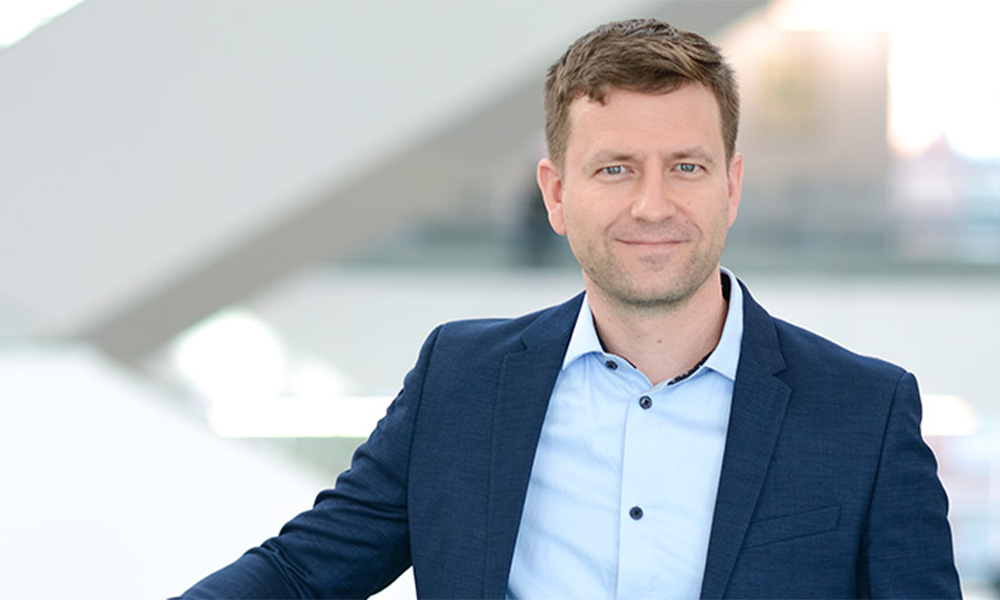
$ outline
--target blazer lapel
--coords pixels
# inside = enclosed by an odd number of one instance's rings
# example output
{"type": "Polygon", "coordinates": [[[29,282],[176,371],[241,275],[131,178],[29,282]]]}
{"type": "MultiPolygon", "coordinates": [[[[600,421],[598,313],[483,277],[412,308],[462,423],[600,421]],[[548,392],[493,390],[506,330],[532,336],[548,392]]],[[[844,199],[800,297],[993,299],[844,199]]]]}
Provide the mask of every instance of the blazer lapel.
{"type": "Polygon", "coordinates": [[[484,598],[500,598],[504,596],[532,465],[546,410],[582,300],[582,294],[572,300],[541,314],[522,334],[523,350],[511,353],[505,358],[498,387],[494,418],[486,531],[486,558],[484,580],[484,598]]]}
{"type": "Polygon", "coordinates": [[[784,416],[791,390],[786,384],[773,376],[785,367],[772,318],[751,297],[744,286],[744,331],[739,365],[733,391],[732,406],[701,594],[702,598],[721,598],[725,591],[760,492],[784,416]]]}

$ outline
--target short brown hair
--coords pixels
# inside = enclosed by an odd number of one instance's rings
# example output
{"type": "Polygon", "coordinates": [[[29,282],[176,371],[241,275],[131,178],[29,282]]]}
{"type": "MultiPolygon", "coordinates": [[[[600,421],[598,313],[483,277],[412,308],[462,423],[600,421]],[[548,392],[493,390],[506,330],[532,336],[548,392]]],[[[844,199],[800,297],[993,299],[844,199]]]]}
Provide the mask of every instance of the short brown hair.
{"type": "Polygon", "coordinates": [[[654,19],[634,19],[604,24],[581,37],[570,46],[562,57],[549,68],[545,83],[545,132],[550,158],[562,168],[569,134],[569,106],[576,99],[585,96],[602,103],[608,91],[613,88],[646,93],[667,93],[691,82],[703,84],[713,92],[720,108],[722,134],[728,161],[734,155],[739,119],[739,99],[735,75],[717,47],[699,35],[654,19]]]}

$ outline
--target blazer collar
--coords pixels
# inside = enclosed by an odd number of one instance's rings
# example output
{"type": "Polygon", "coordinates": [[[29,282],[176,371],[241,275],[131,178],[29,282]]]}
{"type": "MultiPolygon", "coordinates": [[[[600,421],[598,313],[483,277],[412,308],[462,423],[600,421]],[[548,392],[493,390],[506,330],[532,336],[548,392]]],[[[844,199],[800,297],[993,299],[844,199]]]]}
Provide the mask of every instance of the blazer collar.
{"type": "Polygon", "coordinates": [[[774,375],[786,369],[773,319],[751,296],[741,281],[744,294],[744,330],[739,364],[733,391],[732,406],[701,594],[701,598],[721,598],[724,594],[760,492],[784,417],[791,389],[774,375]]]}
{"type": "Polygon", "coordinates": [[[486,530],[486,559],[483,594],[487,599],[504,597],[532,465],[546,410],[569,340],[571,332],[583,298],[581,294],[565,303],[540,313],[521,335],[522,349],[508,354],[504,359],[495,403],[486,530]]]}

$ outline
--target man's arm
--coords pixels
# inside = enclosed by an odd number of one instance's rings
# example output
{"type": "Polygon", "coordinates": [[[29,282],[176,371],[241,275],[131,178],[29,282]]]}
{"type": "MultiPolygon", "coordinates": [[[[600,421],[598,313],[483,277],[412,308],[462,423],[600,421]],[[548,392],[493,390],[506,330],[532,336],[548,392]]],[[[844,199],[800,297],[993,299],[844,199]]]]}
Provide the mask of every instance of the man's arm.
{"type": "Polygon", "coordinates": [[[350,469],[339,477],[334,488],[320,493],[312,509],[297,516],[283,527],[279,535],[250,550],[235,562],[204,579],[183,594],[182,598],[362,598],[375,593],[396,579],[410,564],[407,512],[407,488],[410,445],[426,367],[437,335],[436,329],[425,342],[416,366],[406,377],[403,388],[369,439],[355,452],[350,469]]]}
{"type": "Polygon", "coordinates": [[[961,598],[960,584],[954,563],[951,534],[947,519],[948,501],[937,475],[937,464],[931,451],[924,442],[920,433],[921,405],[916,381],[912,374],[905,373],[897,383],[889,415],[859,563],[859,597],[876,598],[961,598]]]}

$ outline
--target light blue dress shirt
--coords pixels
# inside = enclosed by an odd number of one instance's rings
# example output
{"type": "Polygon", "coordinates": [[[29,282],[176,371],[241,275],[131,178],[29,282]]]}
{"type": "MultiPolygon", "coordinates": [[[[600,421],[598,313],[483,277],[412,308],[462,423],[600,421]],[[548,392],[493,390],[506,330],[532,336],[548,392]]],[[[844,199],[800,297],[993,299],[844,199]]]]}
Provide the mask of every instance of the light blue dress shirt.
{"type": "Polygon", "coordinates": [[[732,272],[722,269],[730,284],[729,308],[720,341],[706,361],[690,376],[678,382],[655,384],[621,357],[603,351],[585,297],[546,414],[530,478],[508,582],[507,598],[696,598],[700,595],[743,330],[743,294],[732,272]]]}

